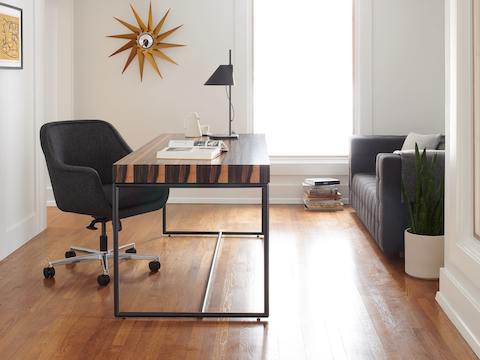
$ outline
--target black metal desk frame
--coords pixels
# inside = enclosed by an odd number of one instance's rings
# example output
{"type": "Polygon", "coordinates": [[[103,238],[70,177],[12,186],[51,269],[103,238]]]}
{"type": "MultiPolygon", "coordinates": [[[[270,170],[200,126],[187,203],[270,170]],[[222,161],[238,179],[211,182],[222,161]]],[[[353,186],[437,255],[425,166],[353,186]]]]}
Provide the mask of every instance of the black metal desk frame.
{"type": "Polygon", "coordinates": [[[112,219],[113,227],[114,265],[114,315],[121,318],[138,317],[183,318],[264,318],[269,317],[269,184],[263,184],[166,184],[162,183],[144,184],[114,183],[113,188],[113,215],[112,219]],[[166,204],[163,210],[163,234],[169,236],[175,235],[182,236],[216,236],[217,238],[214,253],[212,257],[208,278],[203,297],[202,308],[197,312],[145,312],[133,311],[125,312],[120,310],[120,283],[119,260],[119,195],[122,188],[127,188],[130,187],[157,187],[170,189],[175,188],[258,188],[262,190],[261,210],[262,208],[262,230],[258,232],[212,231],[167,231],[167,217],[166,204]],[[222,240],[224,235],[237,237],[252,236],[263,237],[264,259],[264,307],[263,312],[208,312],[207,308],[211,290],[211,282],[215,272],[216,264],[222,240]]]}

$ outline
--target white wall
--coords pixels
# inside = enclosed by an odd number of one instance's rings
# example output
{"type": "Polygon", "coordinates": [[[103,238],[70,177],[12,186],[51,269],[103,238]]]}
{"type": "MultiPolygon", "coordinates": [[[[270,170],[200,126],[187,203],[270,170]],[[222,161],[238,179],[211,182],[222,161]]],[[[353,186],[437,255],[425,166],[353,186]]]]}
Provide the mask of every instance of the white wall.
{"type": "MultiPolygon", "coordinates": [[[[205,87],[203,83],[219,63],[226,61],[226,49],[234,48],[236,79],[251,81],[246,75],[249,71],[245,57],[251,55],[243,45],[241,35],[248,29],[239,29],[235,24],[238,20],[239,7],[234,1],[211,0],[206,2],[186,1],[152,1],[158,15],[172,7],[169,26],[185,24],[171,39],[188,45],[184,48],[171,50],[169,54],[180,63],[180,67],[167,63],[162,63],[166,79],[160,81],[148,66],[143,84],[139,80],[137,64],[133,63],[124,75],[120,75],[127,53],[108,59],[108,55],[124,43],[104,36],[123,32],[122,26],[113,20],[113,15],[134,22],[127,1],[110,0],[99,3],[93,0],[75,1],[75,117],[102,117],[116,124],[134,148],[156,134],[165,131],[182,131],[184,116],[191,111],[199,111],[203,122],[210,124],[214,130],[221,131],[225,126],[226,105],[222,89],[205,87]],[[222,13],[213,21],[208,20],[213,13],[222,13]]],[[[365,114],[360,121],[364,124],[362,134],[405,134],[411,131],[424,132],[444,132],[444,3],[438,0],[358,0],[358,8],[369,8],[361,15],[370,19],[360,21],[359,35],[372,37],[360,56],[369,59],[370,65],[362,70],[370,73],[370,87],[363,90],[372,92],[370,104],[360,106],[371,106],[371,115],[365,114]]],[[[237,115],[236,129],[240,132],[248,130],[250,121],[245,89],[235,87],[234,91],[237,115]]],[[[132,2],[143,16],[147,12],[147,1],[132,2]]],[[[240,87],[244,81],[236,81],[240,87]]]]}
{"type": "MultiPolygon", "coordinates": [[[[203,123],[210,124],[214,131],[222,131],[226,125],[227,108],[224,94],[221,88],[202,86],[217,65],[227,61],[227,49],[233,48],[237,84],[233,90],[237,116],[234,127],[239,133],[252,130],[251,107],[252,75],[251,62],[251,1],[213,0],[200,2],[192,0],[176,1],[172,0],[152,1],[157,20],[168,8],[172,9],[167,26],[185,25],[169,40],[187,44],[185,48],[173,49],[168,52],[180,65],[161,62],[160,67],[166,78],[159,80],[147,63],[143,84],[139,79],[137,62],[132,63],[125,74],[120,74],[129,52],[111,58],[107,57],[125,42],[105,36],[129,31],[113,20],[113,16],[133,22],[129,1],[107,0],[100,2],[92,0],[47,0],[64,4],[67,19],[73,15],[73,30],[68,28],[69,21],[57,25],[65,37],[73,36],[74,49],[61,55],[57,61],[65,67],[59,81],[70,82],[73,78],[66,73],[72,63],[74,90],[58,91],[59,96],[65,97],[60,103],[73,103],[73,118],[101,118],[112,122],[134,149],[161,132],[183,132],[183,118],[191,111],[199,111],[203,123]]],[[[357,22],[357,59],[362,66],[357,69],[357,98],[361,103],[357,105],[356,132],[363,134],[404,134],[410,131],[427,132],[444,132],[443,15],[442,0],[357,0],[357,13],[362,15],[357,22]]],[[[310,176],[336,176],[347,182],[348,168],[346,159],[305,159],[298,165],[292,165],[292,159],[284,158],[273,160],[271,194],[272,202],[297,203],[301,201],[301,179],[310,176]]],[[[171,198],[180,201],[220,201],[251,202],[257,195],[251,191],[241,191],[229,196],[223,191],[202,191],[176,191],[171,198]]],[[[142,16],[146,16],[148,1],[138,0],[132,2],[142,16]]],[[[68,111],[52,119],[71,118],[68,111]]],[[[69,43],[65,40],[62,44],[68,49],[69,43]]],[[[53,199],[49,188],[49,204],[53,199]]]]}
{"type": "Polygon", "coordinates": [[[39,0],[17,0],[8,2],[12,5],[23,9],[23,35],[24,69],[20,70],[10,70],[0,69],[0,166],[2,170],[0,174],[0,188],[2,193],[0,205],[0,261],[45,228],[45,200],[44,196],[45,180],[40,154],[38,136],[39,125],[43,122],[43,91],[42,54],[43,2],[39,0]]]}
{"type": "Polygon", "coordinates": [[[74,20],[73,13],[73,0],[45,0],[46,7],[45,12],[45,38],[48,39],[48,50],[45,54],[45,87],[49,95],[45,98],[46,110],[45,114],[47,122],[62,120],[69,120],[74,118],[74,38],[73,34],[74,28],[73,24],[74,20]]]}
{"type": "Polygon", "coordinates": [[[363,65],[356,71],[364,71],[361,75],[363,93],[361,97],[362,118],[358,127],[360,133],[381,135],[388,134],[406,134],[411,131],[423,133],[444,133],[444,2],[440,0],[357,0],[358,6],[363,17],[360,21],[361,26],[357,39],[364,43],[364,48],[359,51],[363,65]]]}
{"type": "MultiPolygon", "coordinates": [[[[137,60],[122,76],[121,72],[128,56],[128,51],[109,59],[110,54],[125,44],[124,40],[107,38],[106,35],[128,33],[127,29],[113,19],[114,16],[135,24],[129,1],[108,0],[100,2],[93,0],[75,1],[75,117],[80,118],[101,118],[112,122],[134,148],[141,146],[149,139],[163,132],[183,132],[183,120],[189,112],[196,111],[200,113],[203,122],[209,125],[218,132],[226,129],[228,110],[224,89],[220,87],[204,87],[204,83],[219,64],[228,62],[228,49],[234,47],[234,1],[216,0],[201,2],[194,0],[177,1],[173,0],[151,1],[157,22],[168,8],[172,9],[165,25],[165,29],[184,24],[182,28],[165,40],[188,45],[184,47],[165,51],[180,65],[174,65],[163,61],[158,63],[165,79],[160,80],[147,63],[143,82],[140,81],[137,60]]],[[[148,2],[141,0],[132,2],[141,16],[146,19],[148,2]]],[[[237,131],[244,131],[246,121],[238,114],[237,131]]],[[[240,75],[245,70],[237,65],[236,73],[240,75]]],[[[242,95],[234,89],[237,99],[242,95]]]]}
{"type": "Polygon", "coordinates": [[[447,7],[447,120],[446,124],[448,156],[446,158],[446,210],[445,267],[441,269],[440,282],[440,289],[437,295],[437,300],[475,352],[480,357],[480,241],[474,237],[473,207],[473,126],[472,61],[473,57],[472,46],[472,17],[471,0],[447,0],[447,7]]]}

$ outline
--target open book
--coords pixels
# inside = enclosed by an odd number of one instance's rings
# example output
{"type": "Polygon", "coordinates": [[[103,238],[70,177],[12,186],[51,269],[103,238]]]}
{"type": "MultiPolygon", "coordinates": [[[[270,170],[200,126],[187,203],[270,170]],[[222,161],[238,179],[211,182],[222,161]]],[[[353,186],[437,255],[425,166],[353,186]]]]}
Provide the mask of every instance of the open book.
{"type": "Polygon", "coordinates": [[[162,159],[186,159],[209,160],[215,159],[217,157],[223,152],[225,152],[229,150],[227,146],[223,141],[215,140],[171,140],[167,147],[157,152],[157,158],[162,159]]]}

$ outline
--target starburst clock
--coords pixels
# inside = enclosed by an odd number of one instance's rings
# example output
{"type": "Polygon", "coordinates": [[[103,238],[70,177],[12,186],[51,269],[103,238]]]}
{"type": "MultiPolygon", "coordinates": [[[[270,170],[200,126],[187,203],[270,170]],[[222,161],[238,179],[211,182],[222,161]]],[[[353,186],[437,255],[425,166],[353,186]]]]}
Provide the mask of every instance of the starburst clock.
{"type": "Polygon", "coordinates": [[[156,58],[178,65],[176,62],[164,53],[164,49],[186,46],[186,45],[164,42],[166,38],[179,29],[182,25],[163,32],[163,27],[170,11],[169,9],[154,28],[153,17],[152,4],[150,3],[147,25],[138,14],[134,7],[130,5],[138,26],[126,22],[115,17],[116,20],[131,31],[131,33],[110,36],[108,37],[129,40],[126,44],[109,56],[111,57],[130,49],[130,53],[122,72],[123,74],[135,58],[138,57],[140,76],[143,81],[145,58],[158,75],[163,78],[162,74],[155,59],[156,58]]]}

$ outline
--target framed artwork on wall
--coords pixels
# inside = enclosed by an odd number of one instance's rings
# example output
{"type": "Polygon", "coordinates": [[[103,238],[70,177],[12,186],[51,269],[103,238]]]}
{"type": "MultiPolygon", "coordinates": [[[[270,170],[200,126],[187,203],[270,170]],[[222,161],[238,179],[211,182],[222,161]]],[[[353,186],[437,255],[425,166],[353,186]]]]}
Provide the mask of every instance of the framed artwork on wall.
{"type": "Polygon", "coordinates": [[[474,112],[474,233],[477,238],[480,239],[480,0],[473,0],[473,58],[473,76],[474,112]]]}
{"type": "Polygon", "coordinates": [[[6,4],[0,2],[0,69],[23,69],[23,13],[22,9],[6,4]]]}

